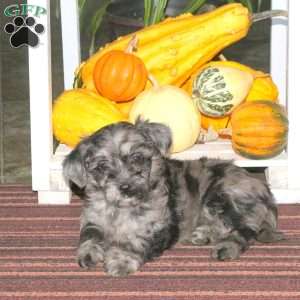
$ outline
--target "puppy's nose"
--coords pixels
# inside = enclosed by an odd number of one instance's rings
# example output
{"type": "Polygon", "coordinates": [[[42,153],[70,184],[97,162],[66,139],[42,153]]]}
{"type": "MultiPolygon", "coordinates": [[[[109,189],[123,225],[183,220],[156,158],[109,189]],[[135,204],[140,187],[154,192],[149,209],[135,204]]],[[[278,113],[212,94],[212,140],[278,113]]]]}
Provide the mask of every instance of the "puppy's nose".
{"type": "Polygon", "coordinates": [[[120,188],[121,191],[125,193],[129,191],[129,184],[123,183],[125,184],[121,184],[119,188],[120,188]]]}

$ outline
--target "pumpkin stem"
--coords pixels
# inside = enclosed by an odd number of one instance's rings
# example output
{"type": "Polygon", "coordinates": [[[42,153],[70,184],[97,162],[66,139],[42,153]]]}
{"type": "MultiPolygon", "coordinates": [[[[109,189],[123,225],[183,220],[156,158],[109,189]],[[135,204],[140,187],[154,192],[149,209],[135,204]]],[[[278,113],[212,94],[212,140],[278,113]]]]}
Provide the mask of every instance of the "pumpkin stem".
{"type": "Polygon", "coordinates": [[[219,135],[226,136],[232,136],[232,129],[230,128],[222,128],[224,129],[220,129],[217,131],[219,135]]]}
{"type": "Polygon", "coordinates": [[[230,116],[227,121],[225,128],[221,129],[220,129],[217,131],[218,135],[222,136],[223,138],[227,138],[231,139],[232,137],[232,128],[230,127],[228,127],[230,123],[231,116],[230,116]]]}
{"type": "Polygon", "coordinates": [[[154,87],[158,87],[159,85],[159,84],[155,77],[150,73],[148,73],[148,78],[151,83],[153,86],[154,87]]]}
{"type": "Polygon", "coordinates": [[[251,17],[251,19],[253,23],[259,21],[270,18],[279,16],[288,17],[288,12],[285,10],[268,10],[270,11],[265,11],[253,14],[251,17]]]}
{"type": "Polygon", "coordinates": [[[229,128],[228,127],[230,123],[230,116],[229,116],[228,120],[227,120],[225,128],[229,128]]]}
{"type": "Polygon", "coordinates": [[[218,57],[220,61],[227,61],[227,58],[221,53],[218,57]]]}
{"type": "Polygon", "coordinates": [[[268,73],[263,73],[261,74],[256,74],[254,75],[254,79],[259,78],[265,78],[270,76],[270,74],[268,73]]]}
{"type": "Polygon", "coordinates": [[[206,130],[205,131],[202,127],[200,130],[200,132],[197,141],[198,144],[204,144],[208,142],[216,141],[219,137],[219,135],[217,131],[211,126],[208,126],[210,127],[206,130]]]}
{"type": "Polygon", "coordinates": [[[132,53],[132,52],[137,50],[138,39],[136,34],[134,34],[128,44],[127,48],[125,50],[126,53],[132,53]]]}
{"type": "Polygon", "coordinates": [[[85,65],[85,62],[82,62],[76,69],[74,73],[75,77],[74,75],[73,86],[73,88],[81,88],[83,84],[83,82],[81,76],[82,67],[85,65]]]}

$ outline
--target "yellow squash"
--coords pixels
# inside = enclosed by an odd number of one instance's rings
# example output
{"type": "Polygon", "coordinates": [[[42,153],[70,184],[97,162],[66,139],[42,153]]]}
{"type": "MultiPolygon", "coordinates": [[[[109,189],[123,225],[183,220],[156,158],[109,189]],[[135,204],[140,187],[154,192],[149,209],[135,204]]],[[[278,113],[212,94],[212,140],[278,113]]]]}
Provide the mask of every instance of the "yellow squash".
{"type": "MultiPolygon", "coordinates": [[[[117,49],[124,49],[134,34],[137,36],[139,42],[137,51],[135,54],[143,60],[147,69],[162,85],[167,84],[179,86],[183,84],[190,76],[194,71],[217,55],[223,49],[246,36],[251,24],[251,17],[247,8],[238,3],[235,3],[222,6],[210,12],[199,15],[184,14],[174,18],[169,18],[162,22],[142,29],[132,34],[119,38],[98,51],[82,64],[77,72],[76,81],[81,82],[81,86],[95,91],[95,86],[93,80],[93,72],[95,65],[99,58],[109,51],[117,49]]],[[[147,89],[152,85],[148,82],[147,89]]]]}
{"type": "Polygon", "coordinates": [[[120,121],[126,121],[127,118],[120,112],[115,104],[109,100],[93,92],[83,89],[75,89],[63,92],[54,102],[52,115],[54,135],[58,141],[71,147],[76,146],[82,138],[89,136],[97,130],[107,125],[120,121]]]}

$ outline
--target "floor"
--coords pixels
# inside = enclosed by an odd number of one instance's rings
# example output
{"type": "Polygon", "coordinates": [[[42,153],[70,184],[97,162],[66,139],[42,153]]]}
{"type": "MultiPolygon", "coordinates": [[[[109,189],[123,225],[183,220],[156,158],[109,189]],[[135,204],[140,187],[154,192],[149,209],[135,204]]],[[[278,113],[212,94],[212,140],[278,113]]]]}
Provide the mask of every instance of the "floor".
{"type": "Polygon", "coordinates": [[[76,252],[79,234],[79,217],[82,205],[78,198],[73,198],[71,204],[58,206],[38,205],[36,193],[32,192],[30,186],[9,185],[11,186],[0,186],[0,300],[7,300],[154,300],[217,300],[293,300],[300,299],[300,205],[279,205],[279,230],[285,234],[286,240],[275,243],[263,244],[255,243],[238,260],[223,262],[212,260],[210,256],[211,246],[178,245],[167,251],[160,257],[144,265],[139,272],[124,278],[112,278],[105,273],[101,264],[88,270],[81,269],[76,262],[76,252]]]}
{"type": "MultiPolygon", "coordinates": [[[[0,38],[0,75],[1,79],[0,84],[0,184],[9,183],[16,183],[27,184],[31,182],[30,124],[29,90],[28,83],[28,51],[27,46],[23,46],[17,49],[11,47],[9,43],[9,36],[5,33],[1,31],[0,38]]],[[[269,22],[264,22],[263,27],[265,30],[265,35],[257,36],[258,29],[256,23],[247,38],[224,51],[225,56],[229,59],[236,60],[267,72],[269,71],[269,22]]],[[[52,41],[52,69],[53,99],[63,91],[63,77],[61,43],[61,36],[58,1],[51,1],[51,19],[52,41]]],[[[7,6],[15,3],[15,0],[0,0],[0,10],[1,14],[7,6]]],[[[89,40],[82,35],[83,51],[82,56],[86,58],[89,40]]],[[[12,19],[4,16],[0,20],[0,28],[4,28],[5,24],[12,19]]]]}

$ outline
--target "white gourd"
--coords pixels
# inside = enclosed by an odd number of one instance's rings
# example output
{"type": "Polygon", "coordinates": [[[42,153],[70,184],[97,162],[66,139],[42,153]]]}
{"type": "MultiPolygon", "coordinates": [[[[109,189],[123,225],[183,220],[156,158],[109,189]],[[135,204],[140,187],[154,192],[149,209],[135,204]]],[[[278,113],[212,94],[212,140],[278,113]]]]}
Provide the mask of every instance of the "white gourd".
{"type": "Polygon", "coordinates": [[[200,133],[200,114],[190,96],[183,90],[175,86],[168,85],[160,86],[155,86],[141,93],[134,101],[129,114],[129,120],[134,123],[139,117],[145,120],[161,123],[166,125],[171,129],[172,135],[172,140],[171,153],[180,152],[194,145],[200,133]]]}

